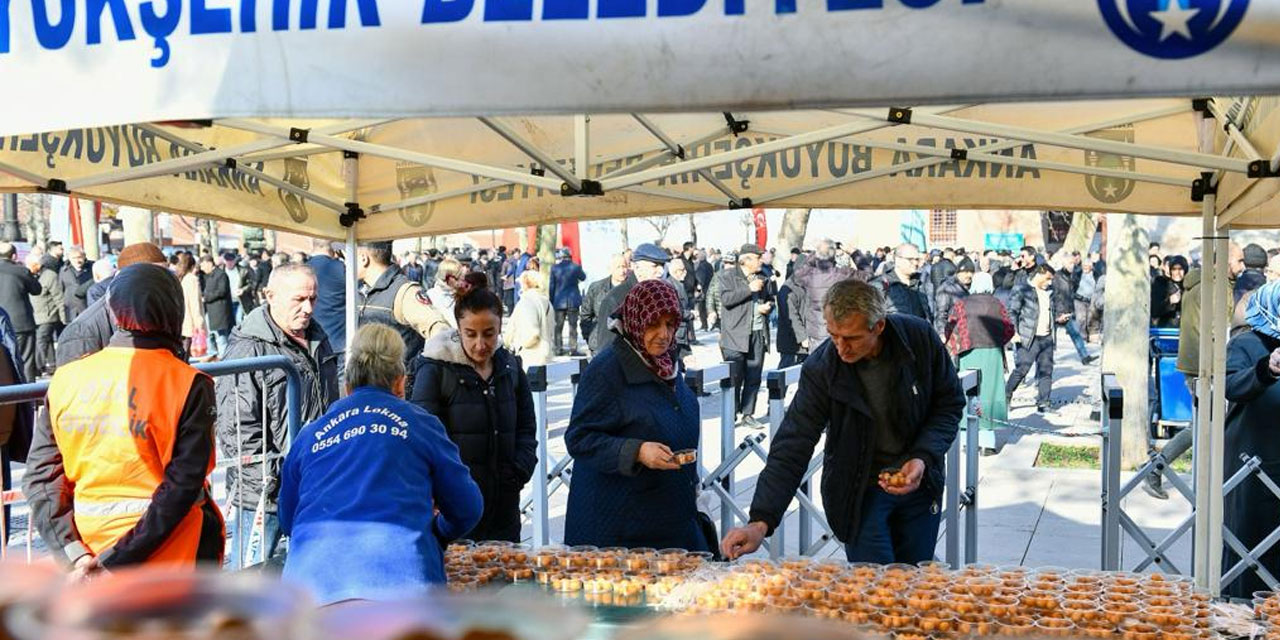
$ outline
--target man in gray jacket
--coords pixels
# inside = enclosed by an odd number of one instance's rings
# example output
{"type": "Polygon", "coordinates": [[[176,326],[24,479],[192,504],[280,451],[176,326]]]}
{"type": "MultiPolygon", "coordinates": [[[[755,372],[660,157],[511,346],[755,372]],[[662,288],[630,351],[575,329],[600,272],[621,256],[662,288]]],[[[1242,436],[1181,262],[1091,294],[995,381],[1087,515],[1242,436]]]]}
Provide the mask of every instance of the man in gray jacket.
{"type": "MultiPolygon", "coordinates": [[[[271,558],[276,552],[281,536],[275,501],[279,487],[279,472],[286,443],[289,408],[286,399],[287,378],[279,369],[232,376],[220,376],[216,381],[218,404],[218,440],[223,456],[233,461],[226,475],[231,494],[226,524],[231,540],[225,561],[229,567],[240,567],[271,558]],[[265,455],[268,459],[243,463],[243,457],[265,455]],[[251,540],[259,530],[263,532],[260,541],[251,540]]],[[[314,272],[303,264],[292,263],[273,268],[266,289],[266,303],[245,316],[243,323],[232,332],[224,360],[277,355],[287,356],[300,371],[303,383],[300,396],[299,420],[302,425],[319,418],[339,396],[337,355],[333,352],[322,328],[311,320],[317,293],[314,272]]]]}
{"type": "Polygon", "coordinates": [[[766,426],[754,417],[756,400],[760,387],[764,359],[769,347],[768,317],[773,307],[773,292],[769,290],[769,280],[760,274],[762,249],[754,244],[744,244],[739,251],[736,267],[726,268],[717,275],[719,296],[719,314],[721,319],[720,344],[724,361],[739,364],[741,376],[735,381],[735,398],[741,426],[758,429],[766,426]]]}

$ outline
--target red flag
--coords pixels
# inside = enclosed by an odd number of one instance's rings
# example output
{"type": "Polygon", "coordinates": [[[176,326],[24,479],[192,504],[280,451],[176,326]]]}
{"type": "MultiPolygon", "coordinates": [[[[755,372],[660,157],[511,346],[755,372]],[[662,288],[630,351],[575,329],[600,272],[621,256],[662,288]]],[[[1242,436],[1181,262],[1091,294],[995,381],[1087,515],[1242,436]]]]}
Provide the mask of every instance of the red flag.
{"type": "Polygon", "coordinates": [[[766,217],[764,208],[754,208],[752,211],[756,234],[756,244],[762,248],[766,247],[768,234],[766,217]]]}
{"type": "Polygon", "coordinates": [[[68,208],[69,225],[71,236],[71,244],[78,246],[84,246],[84,236],[83,227],[80,214],[80,208],[78,202],[78,198],[69,197],[68,208]]]}
{"type": "Polygon", "coordinates": [[[581,253],[580,248],[581,242],[579,229],[577,221],[564,222],[560,224],[560,246],[569,248],[571,252],[573,262],[581,265],[581,253]]]}

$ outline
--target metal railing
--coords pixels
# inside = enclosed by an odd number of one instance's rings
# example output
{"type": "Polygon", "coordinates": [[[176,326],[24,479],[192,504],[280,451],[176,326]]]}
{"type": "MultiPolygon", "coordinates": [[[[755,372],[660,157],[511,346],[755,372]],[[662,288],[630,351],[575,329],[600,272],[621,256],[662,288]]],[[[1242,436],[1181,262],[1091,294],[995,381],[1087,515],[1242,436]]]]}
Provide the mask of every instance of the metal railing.
{"type": "MultiPolygon", "coordinates": [[[[1173,469],[1169,461],[1159,453],[1153,454],[1127,482],[1121,482],[1124,394],[1114,374],[1104,373],[1102,377],[1102,508],[1101,569],[1106,570],[1121,570],[1123,562],[1121,549],[1125,534],[1137,542],[1145,557],[1131,569],[1139,573],[1154,565],[1165,573],[1184,573],[1167,554],[1173,545],[1194,530],[1196,497],[1194,491],[1173,469]],[[1181,494],[1192,506],[1192,512],[1157,543],[1124,509],[1120,502],[1153,473],[1158,474],[1181,494]]],[[[1261,564],[1261,557],[1280,541],[1280,528],[1275,529],[1252,549],[1245,546],[1224,523],[1222,528],[1223,542],[1240,558],[1233,566],[1224,570],[1221,584],[1229,584],[1250,568],[1272,589],[1280,588],[1280,581],[1261,564]]],[[[1262,462],[1256,455],[1240,454],[1242,465],[1223,485],[1224,498],[1253,475],[1280,500],[1280,486],[1261,468],[1262,462]]]]}
{"type": "Polygon", "coordinates": [[[521,513],[529,516],[532,523],[534,547],[550,544],[550,496],[570,483],[572,471],[572,458],[567,455],[551,463],[548,446],[549,438],[548,398],[551,386],[567,380],[572,384],[572,392],[576,394],[578,381],[588,362],[585,358],[528,367],[527,374],[534,401],[535,418],[537,426],[537,459],[534,475],[534,485],[530,497],[521,503],[521,513]]]}
{"type": "MultiPolygon", "coordinates": [[[[286,374],[287,437],[285,450],[275,454],[268,454],[265,449],[262,454],[244,455],[242,451],[231,459],[219,460],[216,468],[224,470],[234,467],[241,468],[248,464],[264,464],[264,471],[271,460],[283,457],[287,452],[287,446],[301,429],[300,403],[302,384],[301,373],[287,356],[275,355],[192,365],[197,369],[212,377],[233,376],[262,371],[281,370],[286,374]]],[[[49,387],[49,380],[33,383],[0,387],[0,405],[44,400],[49,387]]],[[[5,492],[0,492],[0,508],[21,505],[27,501],[19,488],[5,492]]],[[[28,561],[32,560],[33,520],[29,515],[27,521],[26,554],[28,561]]],[[[264,430],[263,443],[264,448],[270,433],[271,424],[264,417],[263,426],[264,430]]],[[[7,523],[0,517],[0,540],[7,538],[7,523]]],[[[0,560],[7,555],[7,544],[0,544],[0,560]]],[[[237,536],[242,534],[237,527],[237,536]]]]}
{"type": "Polygon", "coordinates": [[[686,379],[696,397],[711,392],[711,386],[717,382],[720,395],[720,463],[714,468],[707,471],[702,453],[702,439],[699,439],[699,472],[702,490],[715,492],[720,499],[720,525],[722,534],[734,527],[736,520],[746,524],[747,515],[735,502],[735,470],[745,457],[742,446],[735,445],[736,411],[734,387],[742,375],[739,364],[723,362],[714,366],[688,372],[686,379]]]}

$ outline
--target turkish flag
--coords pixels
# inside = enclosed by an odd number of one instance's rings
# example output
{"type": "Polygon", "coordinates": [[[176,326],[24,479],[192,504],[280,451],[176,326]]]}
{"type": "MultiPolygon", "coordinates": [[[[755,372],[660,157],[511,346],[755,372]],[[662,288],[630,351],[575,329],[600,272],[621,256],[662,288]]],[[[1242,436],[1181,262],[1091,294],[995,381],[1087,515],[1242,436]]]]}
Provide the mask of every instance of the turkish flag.
{"type": "Polygon", "coordinates": [[[753,208],[752,211],[756,234],[756,240],[755,244],[762,248],[766,247],[768,234],[766,217],[764,208],[753,208]]]}
{"type": "Polygon", "coordinates": [[[80,246],[84,246],[84,235],[79,206],[77,197],[68,197],[68,214],[72,245],[80,246]]]}
{"type": "Polygon", "coordinates": [[[579,228],[577,220],[561,223],[559,232],[560,240],[560,246],[569,248],[571,252],[573,262],[581,265],[580,236],[579,228]]]}

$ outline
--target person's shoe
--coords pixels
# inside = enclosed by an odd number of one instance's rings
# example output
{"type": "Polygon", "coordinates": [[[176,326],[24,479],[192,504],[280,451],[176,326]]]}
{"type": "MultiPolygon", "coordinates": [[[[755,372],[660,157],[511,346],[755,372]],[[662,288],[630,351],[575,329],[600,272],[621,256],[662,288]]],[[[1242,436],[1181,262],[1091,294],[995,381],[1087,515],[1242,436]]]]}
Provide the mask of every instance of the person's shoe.
{"type": "Polygon", "coordinates": [[[761,430],[767,428],[767,424],[761,422],[753,416],[747,416],[740,421],[739,426],[750,429],[757,430],[761,430]]]}
{"type": "Polygon", "coordinates": [[[1098,360],[1098,355],[1088,355],[1081,359],[1084,365],[1089,365],[1098,360]]]}
{"type": "Polygon", "coordinates": [[[1161,475],[1153,472],[1148,474],[1142,484],[1143,490],[1149,495],[1159,500],[1166,500],[1169,498],[1168,494],[1163,488],[1161,475]]]}
{"type": "Polygon", "coordinates": [[[1049,403],[1037,403],[1036,408],[1036,412],[1042,414],[1047,412],[1051,410],[1051,407],[1049,403]]]}

